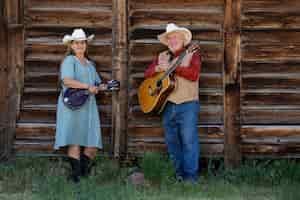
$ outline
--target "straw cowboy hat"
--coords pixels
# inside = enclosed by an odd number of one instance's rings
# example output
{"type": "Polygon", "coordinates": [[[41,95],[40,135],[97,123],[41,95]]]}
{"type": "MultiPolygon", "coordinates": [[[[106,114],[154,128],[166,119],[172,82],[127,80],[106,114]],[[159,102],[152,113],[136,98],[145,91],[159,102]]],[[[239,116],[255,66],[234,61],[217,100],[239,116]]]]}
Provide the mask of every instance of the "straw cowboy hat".
{"type": "Polygon", "coordinates": [[[158,40],[163,44],[167,46],[168,44],[168,36],[169,34],[177,32],[180,33],[184,36],[184,46],[186,46],[190,43],[192,38],[192,34],[191,31],[186,28],[182,27],[178,27],[177,25],[173,23],[168,23],[166,27],[166,32],[162,33],[163,34],[158,35],[158,40]]]}
{"type": "Polygon", "coordinates": [[[65,35],[63,39],[63,44],[68,44],[73,41],[82,41],[87,40],[85,41],[90,42],[94,37],[94,35],[93,34],[87,37],[86,36],[85,31],[84,33],[83,29],[74,29],[73,33],[71,34],[73,35],[65,35]]]}

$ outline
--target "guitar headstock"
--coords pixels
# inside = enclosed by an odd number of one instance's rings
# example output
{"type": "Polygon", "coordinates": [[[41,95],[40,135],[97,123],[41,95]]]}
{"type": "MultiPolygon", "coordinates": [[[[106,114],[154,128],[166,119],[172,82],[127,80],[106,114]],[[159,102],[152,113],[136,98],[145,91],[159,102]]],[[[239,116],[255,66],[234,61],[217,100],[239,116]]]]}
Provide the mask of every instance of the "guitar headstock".
{"type": "Polygon", "coordinates": [[[195,53],[196,51],[200,51],[200,43],[198,42],[193,42],[193,43],[189,45],[187,49],[187,53],[195,53]]]}

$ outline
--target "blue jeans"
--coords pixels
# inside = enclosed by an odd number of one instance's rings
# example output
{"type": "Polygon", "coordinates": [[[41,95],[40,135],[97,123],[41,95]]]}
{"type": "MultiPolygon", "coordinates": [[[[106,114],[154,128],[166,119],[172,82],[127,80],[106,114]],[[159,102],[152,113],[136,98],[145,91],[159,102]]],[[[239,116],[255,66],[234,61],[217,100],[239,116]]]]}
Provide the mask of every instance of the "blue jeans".
{"type": "Polygon", "coordinates": [[[176,173],[177,177],[181,177],[186,180],[196,181],[198,177],[199,163],[199,147],[198,130],[197,126],[198,122],[198,116],[200,108],[200,105],[198,101],[191,101],[180,104],[176,104],[169,102],[166,105],[163,112],[163,123],[165,134],[165,138],[168,150],[169,155],[175,166],[176,173]]]}

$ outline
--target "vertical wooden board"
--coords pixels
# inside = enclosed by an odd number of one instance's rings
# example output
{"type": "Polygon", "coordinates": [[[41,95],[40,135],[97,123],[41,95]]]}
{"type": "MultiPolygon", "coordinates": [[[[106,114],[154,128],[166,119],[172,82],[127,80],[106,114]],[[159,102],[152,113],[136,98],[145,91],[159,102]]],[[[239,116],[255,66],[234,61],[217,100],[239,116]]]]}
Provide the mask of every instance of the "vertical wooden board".
{"type": "Polygon", "coordinates": [[[230,168],[239,167],[241,160],[240,141],[239,136],[240,138],[240,36],[241,32],[240,30],[241,4],[241,0],[227,0],[225,7],[224,30],[225,33],[224,38],[224,60],[224,95],[224,130],[225,134],[224,155],[225,163],[226,167],[230,168]]]}
{"type": "Polygon", "coordinates": [[[0,117],[0,161],[6,158],[7,154],[8,143],[7,138],[8,132],[6,131],[7,129],[6,112],[7,114],[7,60],[7,30],[6,23],[4,15],[5,8],[4,5],[4,1],[1,1],[0,4],[0,57],[0,83],[1,87],[0,90],[0,112],[1,110],[0,117]]]}
{"type": "Polygon", "coordinates": [[[6,76],[4,80],[8,83],[3,87],[6,87],[5,98],[6,98],[4,106],[5,106],[5,110],[2,111],[5,113],[5,152],[6,156],[10,156],[12,153],[13,143],[15,131],[17,114],[18,116],[21,89],[23,85],[23,23],[23,15],[21,11],[23,8],[23,2],[18,0],[12,0],[3,2],[5,6],[0,10],[2,10],[4,23],[5,28],[3,30],[7,33],[6,41],[2,43],[4,46],[6,52],[4,54],[7,60],[5,63],[5,74],[6,76]]]}
{"type": "Polygon", "coordinates": [[[112,122],[113,130],[113,152],[115,157],[122,157],[126,156],[127,152],[127,124],[128,96],[128,34],[128,0],[113,0],[113,23],[112,54],[113,58],[112,65],[118,70],[113,73],[113,78],[114,78],[120,81],[120,91],[113,94],[112,110],[113,116],[112,122]]]}

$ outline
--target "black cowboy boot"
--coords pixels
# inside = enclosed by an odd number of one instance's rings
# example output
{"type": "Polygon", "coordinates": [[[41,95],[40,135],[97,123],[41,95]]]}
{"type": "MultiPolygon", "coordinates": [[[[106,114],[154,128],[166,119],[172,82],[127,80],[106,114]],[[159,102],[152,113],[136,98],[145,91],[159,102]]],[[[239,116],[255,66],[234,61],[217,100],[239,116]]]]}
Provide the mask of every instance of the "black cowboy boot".
{"type": "Polygon", "coordinates": [[[90,175],[92,167],[96,164],[89,158],[89,157],[84,154],[81,154],[80,158],[81,170],[81,176],[87,177],[86,176],[90,175]]]}
{"type": "Polygon", "coordinates": [[[75,183],[78,183],[80,181],[81,169],[80,164],[80,160],[73,158],[69,157],[69,160],[71,167],[72,170],[70,175],[69,178],[71,180],[75,183]]]}

